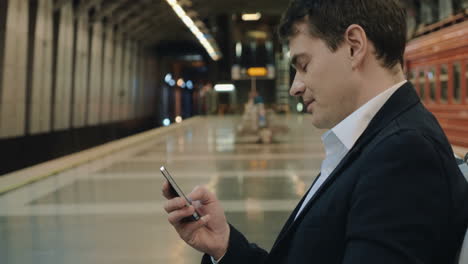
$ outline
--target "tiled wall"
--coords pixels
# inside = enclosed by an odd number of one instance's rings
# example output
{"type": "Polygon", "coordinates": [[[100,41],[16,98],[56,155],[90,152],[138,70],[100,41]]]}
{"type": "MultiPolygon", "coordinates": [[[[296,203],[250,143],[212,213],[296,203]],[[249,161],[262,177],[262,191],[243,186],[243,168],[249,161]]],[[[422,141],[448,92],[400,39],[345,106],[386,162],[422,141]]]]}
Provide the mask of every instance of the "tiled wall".
{"type": "Polygon", "coordinates": [[[111,112],[113,85],[113,81],[114,73],[113,69],[114,59],[114,32],[112,27],[108,27],[104,29],[105,31],[104,53],[103,72],[103,87],[102,100],[100,104],[100,109],[101,117],[100,119],[102,123],[109,123],[111,120],[111,112]]]}
{"type": "Polygon", "coordinates": [[[115,121],[121,120],[122,115],[120,114],[122,107],[122,101],[121,97],[123,84],[123,59],[122,61],[123,55],[123,45],[122,36],[120,32],[116,32],[115,37],[115,46],[114,61],[115,59],[114,67],[113,90],[112,113],[112,120],[115,121]]]}
{"type": "Polygon", "coordinates": [[[123,119],[128,119],[129,117],[129,107],[130,93],[131,83],[130,79],[132,54],[131,51],[132,42],[129,40],[125,39],[124,42],[124,49],[123,64],[124,68],[123,72],[122,89],[123,92],[121,96],[122,104],[123,105],[121,109],[121,115],[123,119]]]}
{"type": "Polygon", "coordinates": [[[60,10],[60,16],[58,40],[57,68],[55,78],[56,78],[55,93],[53,104],[54,108],[53,118],[54,117],[53,127],[55,131],[69,129],[71,125],[70,122],[70,110],[72,86],[73,47],[73,8],[71,2],[67,2],[60,10]]]}
{"type": "Polygon", "coordinates": [[[54,0],[36,0],[33,8],[30,0],[1,0],[0,8],[5,15],[0,18],[0,139],[19,137],[105,124],[146,117],[153,113],[156,83],[153,79],[156,74],[155,62],[141,44],[128,38],[118,31],[119,25],[106,24],[99,21],[91,22],[86,12],[78,12],[72,1],[68,1],[54,11],[54,0]]]}
{"type": "Polygon", "coordinates": [[[33,134],[45,133],[51,131],[51,120],[50,122],[51,104],[52,74],[53,23],[53,0],[43,0],[38,2],[36,29],[34,36],[34,63],[32,75],[32,82],[31,89],[32,97],[30,111],[30,133],[33,134]]]}
{"type": "Polygon", "coordinates": [[[91,59],[90,74],[90,87],[89,102],[88,121],[88,125],[95,125],[99,124],[100,114],[99,116],[101,94],[102,90],[102,61],[103,39],[102,22],[98,22],[93,24],[92,29],[91,59]]]}
{"type": "Polygon", "coordinates": [[[10,0],[7,6],[6,25],[4,42],[5,42],[4,50],[2,78],[0,100],[0,138],[13,137],[25,134],[26,98],[26,90],[27,46],[28,24],[28,14],[29,0],[10,0]]]}
{"type": "Polygon", "coordinates": [[[87,102],[88,74],[89,69],[88,65],[89,57],[89,43],[88,20],[87,14],[84,14],[78,18],[77,26],[75,58],[74,98],[72,108],[74,112],[73,115],[73,128],[79,128],[85,126],[87,102]]]}

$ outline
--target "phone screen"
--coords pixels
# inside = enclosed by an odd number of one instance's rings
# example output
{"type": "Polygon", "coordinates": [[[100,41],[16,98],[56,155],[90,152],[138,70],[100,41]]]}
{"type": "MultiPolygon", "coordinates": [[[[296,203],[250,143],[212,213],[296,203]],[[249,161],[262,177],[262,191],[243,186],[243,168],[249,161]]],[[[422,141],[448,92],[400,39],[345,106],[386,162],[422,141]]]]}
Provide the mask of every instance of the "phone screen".
{"type": "MultiPolygon", "coordinates": [[[[176,197],[180,197],[184,198],[186,202],[186,206],[190,206],[192,204],[191,202],[182,191],[175,181],[163,165],[160,169],[161,172],[167,181],[169,182],[171,194],[176,197]]],[[[194,214],[186,220],[194,221],[199,220],[200,216],[199,216],[198,212],[194,212],[194,214]]]]}

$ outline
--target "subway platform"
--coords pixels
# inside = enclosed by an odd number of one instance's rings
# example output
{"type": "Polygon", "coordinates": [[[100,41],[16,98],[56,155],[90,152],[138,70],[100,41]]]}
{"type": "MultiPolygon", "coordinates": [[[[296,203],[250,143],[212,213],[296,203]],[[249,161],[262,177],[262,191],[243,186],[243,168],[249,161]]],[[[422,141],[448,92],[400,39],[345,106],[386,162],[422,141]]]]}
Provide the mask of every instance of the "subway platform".
{"type": "Polygon", "coordinates": [[[324,157],[320,136],[324,132],[313,127],[306,116],[281,116],[278,122],[289,128],[289,133],[280,140],[270,144],[236,143],[236,129],[241,117],[196,117],[168,127],[160,128],[4,176],[0,178],[0,235],[0,263],[16,264],[33,263],[97,263],[101,264],[140,263],[199,263],[202,254],[185,245],[168,222],[163,207],[165,200],[160,193],[163,179],[159,171],[160,166],[165,165],[187,194],[197,185],[206,185],[218,195],[227,214],[228,220],[246,234],[248,238],[265,248],[269,249],[286,219],[319,172],[321,161],[324,157]]]}

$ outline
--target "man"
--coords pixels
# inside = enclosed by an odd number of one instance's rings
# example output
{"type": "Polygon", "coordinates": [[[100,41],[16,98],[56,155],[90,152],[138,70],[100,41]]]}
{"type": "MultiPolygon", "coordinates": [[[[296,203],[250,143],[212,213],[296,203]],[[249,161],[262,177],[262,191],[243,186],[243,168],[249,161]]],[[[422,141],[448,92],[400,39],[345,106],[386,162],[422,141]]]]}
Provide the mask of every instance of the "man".
{"type": "Polygon", "coordinates": [[[269,253],[247,241],[243,235],[227,222],[222,208],[214,194],[202,187],[197,188],[188,196],[198,203],[198,210],[204,216],[197,222],[181,221],[194,212],[193,206],[185,207],[182,199],[170,197],[167,182],[163,187],[163,193],[169,200],[164,208],[169,214],[168,219],[184,241],[194,248],[205,253],[202,263],[289,263],[293,264],[310,263],[326,264],[337,263],[380,263],[454,263],[467,224],[468,186],[457,166],[450,145],[436,120],[422,105],[412,85],[406,81],[402,70],[406,31],[405,13],[396,0],[296,0],[291,3],[282,20],[280,35],[289,42],[292,61],[296,73],[290,94],[302,97],[316,127],[330,129],[322,137],[327,153],[321,167],[321,173],[291,215],[269,253]]]}

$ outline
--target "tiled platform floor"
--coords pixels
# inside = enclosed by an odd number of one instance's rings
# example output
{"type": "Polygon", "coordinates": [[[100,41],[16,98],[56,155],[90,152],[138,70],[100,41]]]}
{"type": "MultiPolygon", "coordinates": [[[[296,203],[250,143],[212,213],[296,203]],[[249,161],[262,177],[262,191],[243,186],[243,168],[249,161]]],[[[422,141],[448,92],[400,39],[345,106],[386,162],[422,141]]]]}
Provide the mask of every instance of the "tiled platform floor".
{"type": "Polygon", "coordinates": [[[205,118],[167,134],[57,175],[0,196],[0,264],[48,263],[95,264],[198,263],[202,254],[185,245],[168,223],[162,207],[164,202],[160,189],[163,181],[158,169],[161,165],[165,165],[184,190],[189,193],[195,185],[205,184],[215,191],[226,209],[228,220],[246,234],[248,238],[269,249],[282,225],[295,205],[317,175],[323,155],[320,137],[322,132],[312,127],[306,116],[282,116],[278,122],[289,127],[290,131],[281,141],[267,145],[235,143],[235,129],[240,117],[215,117],[205,118]]]}

